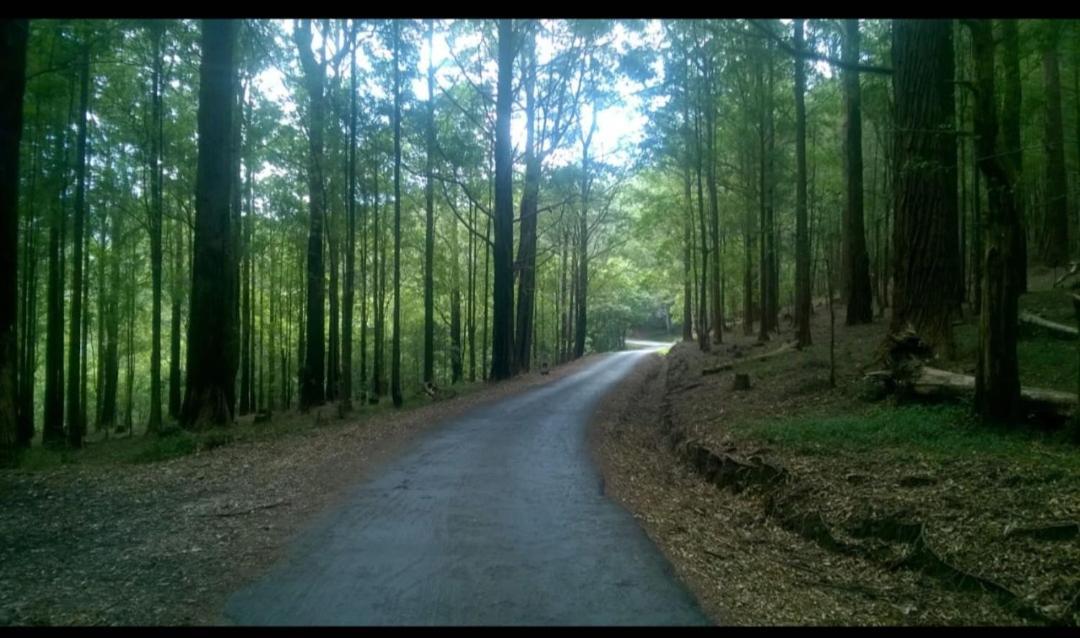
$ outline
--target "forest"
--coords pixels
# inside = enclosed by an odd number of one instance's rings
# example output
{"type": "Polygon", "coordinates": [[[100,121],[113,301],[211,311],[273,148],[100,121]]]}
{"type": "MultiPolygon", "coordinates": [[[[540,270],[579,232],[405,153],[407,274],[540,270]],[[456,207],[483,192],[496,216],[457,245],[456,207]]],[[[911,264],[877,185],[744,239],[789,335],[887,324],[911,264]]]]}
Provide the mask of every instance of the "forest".
{"type": "Polygon", "coordinates": [[[139,437],[152,440],[291,419],[351,419],[444,400],[633,346],[634,339],[679,342],[664,365],[687,365],[686,389],[752,364],[780,379],[794,367],[767,363],[818,352],[831,389],[959,401],[976,428],[1080,433],[1077,392],[1080,388],[1080,20],[690,19],[392,19],[36,19],[2,21],[0,41],[0,464],[17,468],[57,454],[139,437]]]}

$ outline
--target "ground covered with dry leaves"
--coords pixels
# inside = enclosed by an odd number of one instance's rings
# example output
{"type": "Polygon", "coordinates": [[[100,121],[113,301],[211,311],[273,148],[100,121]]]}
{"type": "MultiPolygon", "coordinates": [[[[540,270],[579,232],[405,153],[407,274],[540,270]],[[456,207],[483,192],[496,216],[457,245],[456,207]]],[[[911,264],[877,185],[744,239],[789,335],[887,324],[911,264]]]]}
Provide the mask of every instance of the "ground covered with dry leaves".
{"type": "Polygon", "coordinates": [[[236,427],[281,431],[280,436],[261,436],[154,463],[98,462],[117,441],[92,444],[77,462],[41,470],[1,470],[0,484],[0,625],[168,625],[217,624],[227,596],[271,565],[300,526],[342,494],[417,433],[477,405],[553,381],[592,362],[591,357],[552,369],[549,375],[532,374],[404,411],[363,409],[341,419],[335,405],[324,406],[316,413],[275,415],[270,423],[251,424],[251,417],[236,427]]]}
{"type": "MultiPolygon", "coordinates": [[[[752,337],[730,336],[708,354],[685,342],[641,365],[599,408],[591,435],[610,492],[636,515],[714,620],[723,624],[861,624],[922,625],[955,624],[1078,625],[1080,613],[1080,449],[1058,434],[990,430],[973,421],[962,406],[898,404],[894,398],[868,397],[862,381],[887,330],[884,322],[844,329],[840,307],[836,336],[837,388],[829,386],[828,310],[818,307],[813,324],[813,347],[761,361],[736,362],[734,370],[704,376],[701,371],[732,359],[745,359],[780,346],[790,331],[761,346],[752,337]],[[733,390],[734,371],[750,375],[751,390],[733,390]]],[[[1076,343],[1062,342],[1056,348],[1068,348],[1074,362],[1076,343]]],[[[969,363],[958,359],[952,368],[960,370],[969,363]]]]}

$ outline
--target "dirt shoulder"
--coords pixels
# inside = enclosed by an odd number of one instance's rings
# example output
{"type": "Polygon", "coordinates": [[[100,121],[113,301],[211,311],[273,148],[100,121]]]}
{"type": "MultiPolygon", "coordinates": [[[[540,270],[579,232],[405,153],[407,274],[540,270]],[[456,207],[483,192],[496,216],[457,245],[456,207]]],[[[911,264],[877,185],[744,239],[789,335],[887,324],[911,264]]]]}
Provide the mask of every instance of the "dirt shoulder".
{"type": "Polygon", "coordinates": [[[758,347],[752,338],[729,337],[709,355],[683,343],[641,365],[598,409],[591,438],[610,493],[632,511],[715,621],[722,624],[938,625],[942,624],[1077,625],[1080,616],[1080,452],[1046,439],[978,429],[958,407],[897,405],[890,400],[868,403],[859,384],[886,329],[883,323],[846,329],[837,325],[837,389],[828,387],[828,312],[817,311],[813,347],[803,352],[788,352],[766,362],[735,362],[735,371],[750,374],[750,391],[732,390],[732,371],[702,376],[701,370],[779,347],[779,339],[758,347]]]}
{"type": "Polygon", "coordinates": [[[276,415],[267,428],[283,427],[285,434],[234,443],[166,461],[140,464],[78,463],[44,471],[0,470],[0,606],[0,625],[200,625],[221,623],[219,614],[227,596],[272,564],[298,530],[386,458],[401,450],[414,436],[474,407],[557,380],[595,362],[594,356],[551,369],[549,375],[529,374],[467,394],[399,412],[361,410],[346,419],[338,419],[336,405],[325,405],[317,415],[276,415]]]}

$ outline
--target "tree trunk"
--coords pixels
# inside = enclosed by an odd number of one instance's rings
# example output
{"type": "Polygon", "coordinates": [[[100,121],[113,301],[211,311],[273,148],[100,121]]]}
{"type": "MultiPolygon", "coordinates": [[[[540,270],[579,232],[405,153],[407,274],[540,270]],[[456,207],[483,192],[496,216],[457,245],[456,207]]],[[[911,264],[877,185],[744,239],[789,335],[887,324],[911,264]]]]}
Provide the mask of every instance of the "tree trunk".
{"type": "MultiPolygon", "coordinates": [[[[231,303],[230,307],[233,317],[229,342],[232,349],[229,354],[229,359],[240,364],[245,361],[241,356],[246,356],[246,363],[242,366],[247,372],[249,380],[253,378],[253,365],[250,350],[252,342],[248,340],[248,347],[242,348],[241,330],[251,330],[253,323],[253,314],[241,312],[241,301],[240,280],[242,275],[240,258],[245,237],[243,213],[242,150],[244,87],[238,72],[234,77],[234,101],[230,116],[235,120],[231,131],[230,164],[231,185],[230,189],[232,242],[230,248],[234,255],[236,271],[230,282],[230,287],[226,293],[231,303]]],[[[253,402],[254,388],[249,382],[247,396],[250,407],[253,402]]],[[[234,397],[234,403],[230,405],[230,412],[235,416],[237,409],[234,397]]],[[[251,264],[248,260],[246,272],[250,276],[251,264]]],[[[238,61],[241,55],[239,48],[236,55],[238,61]]],[[[237,40],[241,41],[238,33],[237,40]]]]}
{"type": "Polygon", "coordinates": [[[463,375],[461,301],[460,280],[460,257],[458,233],[458,222],[456,218],[450,220],[451,228],[451,319],[450,323],[451,351],[451,383],[455,384],[461,382],[463,375]]]}
{"type": "Polygon", "coordinates": [[[393,118],[394,132],[394,270],[393,274],[394,298],[393,329],[391,363],[391,393],[394,406],[399,408],[403,402],[401,382],[401,324],[400,279],[401,227],[400,223],[401,200],[401,158],[400,57],[400,22],[393,21],[393,40],[394,114],[393,118]]]}
{"type": "Polygon", "coordinates": [[[434,105],[435,101],[434,84],[434,65],[431,52],[433,48],[433,21],[429,18],[427,22],[427,39],[429,55],[427,74],[427,89],[428,93],[425,129],[426,152],[425,161],[425,214],[424,273],[423,382],[427,384],[434,383],[434,223],[434,183],[433,176],[435,145],[435,122],[434,105]]]}
{"type": "Polygon", "coordinates": [[[577,262],[574,303],[575,310],[574,319],[575,330],[573,355],[575,359],[584,356],[586,343],[587,325],[588,264],[589,260],[588,249],[589,236],[588,215],[590,201],[591,181],[589,177],[589,150],[598,125],[597,116],[594,110],[589,130],[583,139],[582,149],[581,190],[581,207],[578,219],[577,248],[576,252],[577,262]]]}
{"type": "Polygon", "coordinates": [[[63,359],[64,251],[67,156],[65,143],[68,127],[61,125],[55,136],[55,175],[53,180],[58,193],[50,219],[48,259],[46,368],[44,395],[43,444],[47,446],[58,446],[64,444],[64,388],[63,359]]]}
{"type": "Polygon", "coordinates": [[[683,341],[693,341],[693,332],[694,318],[692,301],[694,284],[693,268],[694,264],[693,252],[694,248],[693,228],[694,216],[691,181],[691,173],[693,161],[691,146],[689,69],[690,61],[685,46],[682,52],[681,81],[683,93],[682,106],[683,162],[684,200],[685,206],[683,224],[684,250],[683,260],[684,272],[684,309],[683,341]]]}
{"type": "Polygon", "coordinates": [[[511,86],[515,44],[511,19],[500,19],[498,26],[498,76],[496,110],[494,238],[493,258],[494,266],[491,378],[496,381],[509,378],[512,373],[513,341],[513,252],[512,157],[510,124],[513,98],[511,86]]]}
{"type": "Polygon", "coordinates": [[[489,379],[489,371],[487,367],[488,355],[488,348],[489,306],[490,263],[492,251],[490,241],[492,222],[491,216],[487,216],[485,228],[485,240],[483,244],[485,253],[484,283],[482,297],[484,304],[482,321],[481,352],[480,366],[484,380],[489,379]]]}
{"type": "Polygon", "coordinates": [[[706,157],[707,167],[706,171],[709,205],[709,225],[711,244],[710,250],[712,255],[710,277],[710,289],[713,343],[723,343],[723,326],[724,322],[720,258],[719,206],[718,201],[715,164],[716,160],[714,109],[711,73],[711,60],[702,59],[705,67],[704,80],[704,101],[702,105],[704,112],[704,122],[706,130],[706,157]]]}
{"type": "Polygon", "coordinates": [[[327,341],[325,400],[334,401],[338,399],[340,390],[340,327],[339,281],[340,265],[339,246],[340,242],[339,213],[335,212],[336,207],[328,204],[326,211],[326,232],[324,237],[330,264],[328,288],[329,316],[329,331],[327,341]]]}
{"type": "Polygon", "coordinates": [[[162,93],[165,80],[162,71],[163,59],[162,42],[165,26],[159,21],[153,21],[150,28],[153,62],[151,100],[152,104],[151,147],[150,151],[151,207],[149,223],[150,237],[152,291],[151,330],[150,397],[149,419],[147,429],[148,433],[159,432],[162,422],[161,401],[161,322],[163,253],[162,246],[163,206],[162,186],[163,178],[163,126],[162,93]]]}
{"type": "Polygon", "coordinates": [[[85,192],[87,149],[87,122],[90,73],[89,62],[90,50],[88,41],[81,44],[80,57],[80,92],[76,158],[76,187],[73,232],[73,261],[71,310],[69,322],[67,400],[66,410],[68,444],[74,448],[82,447],[83,425],[80,419],[82,412],[80,401],[80,352],[82,321],[83,255],[85,212],[85,192]]]}
{"type": "Polygon", "coordinates": [[[524,62],[527,66],[525,70],[526,114],[525,174],[521,204],[520,237],[518,249],[517,267],[519,272],[516,324],[515,353],[513,367],[515,372],[530,370],[530,355],[534,325],[534,314],[536,275],[536,259],[538,200],[541,165],[536,150],[535,112],[536,106],[535,92],[536,74],[535,32],[531,31],[526,37],[524,62]]]}
{"type": "Polygon", "coordinates": [[[775,221],[776,182],[775,175],[775,147],[776,139],[775,134],[774,93],[775,71],[772,54],[772,46],[770,42],[767,46],[767,74],[766,91],[767,105],[765,117],[766,139],[764,179],[763,183],[766,191],[765,220],[766,262],[764,266],[768,276],[766,307],[764,317],[767,323],[767,330],[776,332],[779,328],[779,252],[777,244],[778,234],[775,221]]]}
{"type": "MultiPolygon", "coordinates": [[[[846,196],[843,261],[845,291],[847,303],[846,325],[870,323],[873,319],[869,264],[865,238],[864,211],[861,106],[861,95],[858,71],[847,69],[842,72],[843,80],[845,114],[843,131],[846,196]]],[[[859,62],[860,39],[857,19],[845,20],[845,38],[842,57],[847,64],[855,65],[859,62]]]]}
{"type": "Polygon", "coordinates": [[[1061,87],[1058,56],[1061,24],[1054,20],[1046,20],[1043,26],[1040,43],[1045,91],[1044,148],[1046,155],[1046,178],[1045,207],[1043,235],[1044,239],[1043,256],[1044,263],[1051,267],[1063,266],[1069,259],[1067,188],[1065,166],[1061,87]]]}
{"type": "MultiPolygon", "coordinates": [[[[134,279],[135,272],[132,268],[130,272],[131,276],[127,282],[126,291],[127,324],[125,361],[126,392],[123,425],[129,437],[133,434],[133,425],[135,350],[134,336],[135,332],[135,317],[136,311],[135,304],[137,288],[134,279]]],[[[135,263],[136,259],[135,250],[135,242],[129,242],[129,263],[135,263]]]]}
{"type": "MultiPolygon", "coordinates": [[[[758,124],[758,163],[759,227],[760,242],[759,257],[760,292],[759,297],[760,316],[758,338],[762,342],[769,341],[770,322],[769,307],[770,263],[768,249],[770,242],[771,230],[767,223],[767,202],[768,198],[767,183],[767,138],[769,130],[768,120],[772,117],[767,111],[767,107],[770,103],[765,93],[763,62],[759,62],[755,69],[755,83],[758,94],[759,119],[758,124]]],[[[761,49],[759,55],[764,55],[765,50],[761,49]]]]}
{"type": "Polygon", "coordinates": [[[203,20],[202,47],[203,55],[200,70],[198,121],[198,158],[196,184],[196,209],[194,253],[188,344],[189,359],[182,423],[188,427],[229,424],[233,418],[236,360],[228,360],[234,349],[235,330],[232,325],[236,269],[230,266],[236,262],[231,239],[233,232],[229,207],[230,173],[230,156],[220,150],[227,147],[232,136],[233,117],[228,117],[234,102],[234,54],[237,26],[233,20],[203,20]]]}
{"type": "Polygon", "coordinates": [[[686,151],[683,169],[684,186],[683,235],[683,328],[682,332],[684,343],[693,341],[693,327],[692,290],[693,286],[692,269],[692,259],[693,239],[692,235],[693,219],[693,205],[691,191],[690,154],[686,151]]]}
{"type": "Polygon", "coordinates": [[[895,247],[893,313],[890,332],[900,332],[908,323],[933,347],[951,357],[955,350],[951,322],[956,307],[954,278],[958,272],[958,246],[950,240],[957,225],[956,148],[953,114],[954,110],[952,27],[949,20],[896,20],[893,24],[896,174],[894,184],[895,209],[894,242],[895,247]]]}
{"type": "Polygon", "coordinates": [[[990,20],[972,20],[968,22],[972,38],[976,88],[975,129],[979,167],[987,179],[989,203],[985,228],[984,279],[979,329],[980,338],[976,376],[975,407],[985,420],[1011,422],[1021,417],[1019,369],[1017,355],[1017,304],[1021,274],[1014,266],[1015,238],[1019,231],[1019,219],[1014,188],[1016,177],[1016,163],[998,152],[994,56],[995,45],[990,20]]]}
{"type": "Polygon", "coordinates": [[[355,218],[356,188],[355,160],[356,146],[356,71],[355,67],[354,34],[350,33],[350,70],[347,161],[346,182],[348,186],[346,251],[345,258],[345,280],[343,294],[342,340],[341,346],[342,356],[342,379],[340,395],[343,409],[348,412],[352,406],[353,384],[352,378],[353,358],[352,348],[355,265],[355,240],[356,222],[355,218]]]}
{"type": "Polygon", "coordinates": [[[703,157],[701,136],[701,92],[699,89],[699,106],[696,110],[694,121],[694,140],[695,154],[699,228],[701,263],[698,300],[698,325],[699,333],[698,338],[700,351],[709,352],[710,348],[708,313],[708,300],[709,296],[707,286],[708,277],[709,235],[707,231],[703,179],[703,157]]]}
{"type": "Polygon", "coordinates": [[[376,405],[384,392],[383,377],[384,313],[383,297],[385,286],[385,249],[379,247],[385,243],[381,241],[382,230],[380,226],[379,201],[379,167],[377,161],[373,169],[374,184],[373,203],[373,265],[372,274],[374,323],[373,336],[373,359],[372,390],[369,402],[376,405]]]}
{"type": "MultiPolygon", "coordinates": [[[[37,219],[32,204],[28,209],[27,233],[23,253],[23,287],[20,293],[22,321],[19,328],[19,343],[16,354],[18,368],[17,391],[18,396],[16,446],[24,448],[29,447],[34,434],[34,414],[37,362],[38,320],[38,264],[40,260],[38,245],[38,234],[35,228],[37,219]]],[[[33,169],[29,189],[32,203],[37,171],[33,169]]]]}
{"type": "Polygon", "coordinates": [[[17,331],[16,326],[18,290],[17,279],[18,197],[19,175],[18,171],[19,145],[22,129],[27,45],[29,26],[28,20],[0,20],[0,465],[13,461],[18,435],[18,418],[17,331]]]}
{"type": "Polygon", "coordinates": [[[361,265],[360,278],[360,317],[361,321],[360,332],[360,397],[362,402],[366,402],[371,391],[367,383],[367,372],[368,300],[368,243],[367,239],[368,233],[368,209],[366,187],[362,187],[361,198],[361,216],[360,220],[361,232],[361,250],[360,261],[361,265]]]}
{"type": "Polygon", "coordinates": [[[309,137],[308,182],[310,205],[310,216],[307,253],[307,280],[305,353],[301,378],[301,411],[324,404],[325,345],[324,340],[324,313],[325,277],[322,251],[324,215],[323,152],[323,126],[325,69],[322,64],[316,63],[312,47],[311,20],[299,20],[294,34],[304,72],[304,79],[309,95],[309,137]]]}
{"type": "MultiPolygon", "coordinates": [[[[111,431],[115,428],[119,377],[119,345],[121,317],[120,313],[121,289],[120,262],[122,254],[122,218],[118,211],[113,211],[111,215],[111,244],[112,250],[108,260],[110,269],[107,302],[107,320],[103,391],[100,416],[101,427],[107,431],[111,431]]],[[[178,335],[175,340],[178,344],[178,335]]]]}
{"type": "Polygon", "coordinates": [[[241,220],[242,231],[241,256],[241,302],[240,317],[241,338],[240,359],[240,385],[238,407],[238,416],[248,415],[252,409],[252,370],[251,361],[252,339],[252,272],[251,227],[252,223],[251,210],[247,216],[241,220]]]}
{"type": "MultiPolygon", "coordinates": [[[[794,89],[795,107],[796,162],[796,263],[795,286],[796,301],[795,306],[796,338],[798,347],[802,348],[811,344],[810,321],[811,304],[810,253],[810,243],[807,219],[806,121],[804,98],[806,81],[805,74],[805,62],[797,57],[794,61],[795,71],[794,89]]],[[[794,46],[800,50],[804,47],[803,20],[794,20],[794,46]]]]}
{"type": "Polygon", "coordinates": [[[179,420],[181,405],[181,371],[180,367],[181,353],[181,320],[182,298],[184,287],[184,282],[182,261],[184,229],[177,226],[174,231],[173,246],[173,266],[171,292],[171,315],[170,346],[168,415],[173,420],[179,420]]]}
{"type": "MultiPolygon", "coordinates": [[[[476,301],[475,297],[476,291],[476,244],[475,233],[471,232],[467,234],[469,238],[467,271],[468,295],[466,309],[466,321],[469,358],[469,368],[468,379],[470,383],[475,382],[476,378],[476,354],[475,350],[476,340],[476,301]]],[[[469,209],[469,223],[471,228],[476,229],[475,208],[470,200],[469,209]]]]}
{"type": "Polygon", "coordinates": [[[1019,55],[1019,39],[1016,19],[1000,20],[1002,36],[1004,79],[1004,101],[1002,107],[1002,137],[1005,153],[1005,159],[1012,164],[1015,217],[1018,225],[1012,238],[1015,244],[1012,250],[1013,262],[1012,269],[1017,275],[1017,294],[1027,293],[1027,259],[1026,224],[1024,211],[1023,178],[1023,158],[1020,117],[1022,101],[1021,81],[1019,55]]]}
{"type": "MultiPolygon", "coordinates": [[[[37,274],[39,258],[37,223],[37,217],[34,205],[39,167],[43,153],[40,130],[40,111],[35,108],[38,115],[35,119],[31,136],[31,148],[35,150],[31,157],[26,228],[22,253],[23,266],[22,273],[23,284],[19,293],[21,320],[17,329],[19,341],[16,347],[17,373],[17,427],[15,445],[21,448],[28,448],[34,435],[34,414],[37,360],[36,353],[38,318],[37,297],[38,287],[37,274]]],[[[11,63],[18,64],[20,54],[16,53],[11,57],[11,63]]],[[[21,54],[25,66],[25,45],[21,54]]],[[[2,130],[11,131],[20,129],[7,127],[2,130]]],[[[4,41],[18,46],[17,42],[4,41]]],[[[35,99],[35,106],[41,102],[35,99]]]]}

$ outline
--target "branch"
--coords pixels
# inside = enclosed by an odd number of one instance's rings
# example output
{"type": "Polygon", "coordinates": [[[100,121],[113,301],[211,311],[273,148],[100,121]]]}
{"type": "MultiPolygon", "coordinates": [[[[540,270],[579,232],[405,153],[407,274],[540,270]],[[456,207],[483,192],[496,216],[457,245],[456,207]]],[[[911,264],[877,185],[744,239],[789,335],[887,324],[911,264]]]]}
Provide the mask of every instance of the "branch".
{"type": "Polygon", "coordinates": [[[494,246],[493,242],[485,236],[480,234],[470,223],[464,220],[446,189],[446,185],[445,181],[440,180],[440,183],[443,190],[445,202],[447,202],[456,218],[464,225],[468,232],[482,241],[486,242],[492,249],[494,246]]]}
{"type": "Polygon", "coordinates": [[[752,19],[748,22],[765,34],[789,54],[795,57],[823,61],[828,63],[835,67],[851,71],[890,75],[894,74],[892,68],[873,65],[849,64],[835,58],[804,49],[797,49],[791,45],[787,41],[775,34],[768,28],[752,19]]]}

